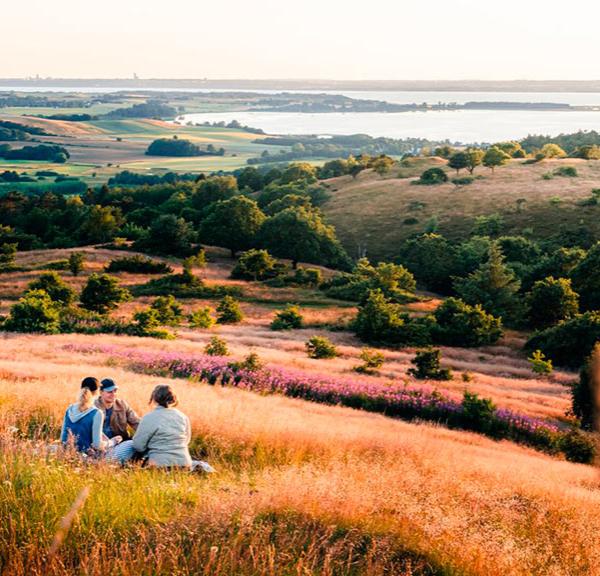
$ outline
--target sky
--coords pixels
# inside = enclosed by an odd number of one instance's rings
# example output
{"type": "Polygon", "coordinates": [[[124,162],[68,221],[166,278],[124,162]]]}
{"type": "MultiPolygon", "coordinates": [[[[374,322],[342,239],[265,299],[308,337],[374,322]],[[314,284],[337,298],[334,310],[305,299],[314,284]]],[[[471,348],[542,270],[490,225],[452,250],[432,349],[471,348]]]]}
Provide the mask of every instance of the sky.
{"type": "Polygon", "coordinates": [[[20,78],[32,76],[71,78],[129,78],[135,73],[141,78],[277,79],[418,80],[600,79],[600,60],[595,55],[600,3],[593,0],[428,0],[420,2],[401,0],[167,0],[30,0],[18,2],[3,0],[1,13],[2,29],[0,36],[0,78],[20,78]]]}

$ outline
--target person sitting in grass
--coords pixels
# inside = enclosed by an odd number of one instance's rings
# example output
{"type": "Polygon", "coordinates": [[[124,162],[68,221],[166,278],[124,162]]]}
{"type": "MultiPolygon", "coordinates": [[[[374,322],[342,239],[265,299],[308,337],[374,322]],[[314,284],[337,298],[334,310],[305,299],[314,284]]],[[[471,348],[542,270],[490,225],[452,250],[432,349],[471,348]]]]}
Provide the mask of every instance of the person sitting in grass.
{"type": "Polygon", "coordinates": [[[178,399],[170,385],[158,385],[153,389],[149,403],[155,408],[150,412],[142,417],[133,439],[133,446],[137,452],[147,455],[147,464],[150,466],[166,468],[180,468],[210,472],[214,471],[212,467],[205,462],[192,460],[188,447],[191,437],[191,428],[189,418],[184,414],[175,408],[178,404],[178,399]]]}
{"type": "Polygon", "coordinates": [[[140,419],[135,412],[128,404],[125,400],[117,397],[118,387],[114,381],[109,378],[104,378],[100,384],[100,395],[95,401],[95,406],[104,413],[103,433],[109,439],[119,435],[125,441],[131,439],[133,433],[137,429],[140,419]]]}

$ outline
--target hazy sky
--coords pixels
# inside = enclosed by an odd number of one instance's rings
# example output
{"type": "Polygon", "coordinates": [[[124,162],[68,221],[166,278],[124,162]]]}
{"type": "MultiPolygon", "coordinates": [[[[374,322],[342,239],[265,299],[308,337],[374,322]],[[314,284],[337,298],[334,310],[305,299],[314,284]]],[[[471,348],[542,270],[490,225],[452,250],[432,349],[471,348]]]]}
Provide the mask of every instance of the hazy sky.
{"type": "Polygon", "coordinates": [[[140,77],[187,78],[455,79],[600,79],[600,61],[596,55],[600,3],[592,0],[426,0],[420,2],[400,0],[302,0],[87,0],[3,0],[0,15],[2,22],[0,34],[0,77],[50,76],[57,77],[131,77],[135,71],[140,77]]]}

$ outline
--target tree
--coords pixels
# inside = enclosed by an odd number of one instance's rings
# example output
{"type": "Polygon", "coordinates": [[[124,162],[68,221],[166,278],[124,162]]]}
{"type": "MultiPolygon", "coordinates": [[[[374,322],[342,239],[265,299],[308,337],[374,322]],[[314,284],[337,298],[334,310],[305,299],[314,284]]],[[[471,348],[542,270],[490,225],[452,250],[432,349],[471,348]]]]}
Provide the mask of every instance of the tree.
{"type": "Polygon", "coordinates": [[[18,243],[0,243],[0,272],[7,272],[15,268],[16,255],[18,243]]]}
{"type": "Polygon", "coordinates": [[[419,179],[418,183],[425,185],[432,185],[444,183],[448,181],[448,177],[446,173],[443,169],[437,167],[433,167],[426,170],[422,173],[419,179]]]}
{"type": "Polygon", "coordinates": [[[398,333],[405,323],[399,305],[391,303],[387,300],[381,290],[370,290],[364,304],[359,307],[359,311],[357,316],[353,323],[353,328],[359,338],[366,342],[395,342],[398,338],[398,333]]]}
{"type": "Polygon", "coordinates": [[[59,304],[53,301],[47,293],[42,290],[30,290],[15,304],[11,307],[9,316],[4,325],[3,328],[10,331],[21,332],[37,332],[50,334],[59,332],[59,304]]]}
{"type": "Polygon", "coordinates": [[[566,157],[566,153],[559,145],[552,143],[546,143],[539,152],[546,158],[561,158],[566,157]]]}
{"type": "Polygon", "coordinates": [[[221,324],[230,324],[239,323],[244,317],[240,307],[239,302],[230,296],[225,296],[220,302],[216,310],[218,315],[217,318],[217,322],[221,324]]]}
{"type": "Polygon", "coordinates": [[[552,360],[546,358],[544,354],[539,350],[535,350],[531,356],[527,358],[531,366],[532,371],[536,374],[542,376],[550,375],[553,370],[552,360]]]}
{"type": "Polygon", "coordinates": [[[448,161],[448,165],[450,168],[455,169],[458,175],[460,170],[469,166],[469,158],[466,152],[461,151],[455,153],[451,155],[448,161]]]}
{"type": "Polygon", "coordinates": [[[382,153],[380,156],[371,160],[370,166],[378,175],[382,176],[390,171],[396,162],[390,157],[382,153]]]}
{"type": "Polygon", "coordinates": [[[302,162],[298,163],[292,163],[284,170],[279,179],[281,184],[287,184],[299,180],[303,180],[310,184],[317,181],[317,168],[306,162],[302,162]]]}
{"type": "Polygon", "coordinates": [[[231,278],[236,278],[256,281],[270,278],[276,275],[276,260],[265,250],[252,249],[241,254],[236,265],[231,273],[231,278]]]}
{"type": "Polygon", "coordinates": [[[248,188],[254,192],[255,192],[263,188],[264,184],[264,179],[260,172],[255,167],[245,167],[237,176],[237,187],[241,190],[248,188]]]}
{"type": "Polygon", "coordinates": [[[166,296],[159,296],[151,304],[150,309],[156,312],[157,319],[161,325],[176,326],[180,323],[183,318],[183,310],[172,295],[166,296]]]}
{"type": "Polygon", "coordinates": [[[273,330],[283,330],[300,329],[303,325],[303,319],[298,306],[288,305],[285,309],[278,312],[269,326],[273,330]]]}
{"type": "Polygon", "coordinates": [[[359,373],[372,375],[377,374],[383,364],[385,359],[383,353],[370,348],[363,348],[359,357],[364,362],[360,365],[353,367],[353,370],[359,373]]]}
{"type": "Polygon", "coordinates": [[[504,263],[504,258],[500,249],[496,244],[491,244],[488,260],[466,278],[458,278],[454,284],[455,289],[459,296],[467,303],[472,305],[479,304],[489,313],[512,322],[518,319],[520,304],[517,294],[520,287],[520,282],[513,273],[504,263]]]}
{"type": "Polygon", "coordinates": [[[189,224],[183,219],[170,214],[160,216],[153,221],[149,229],[139,240],[134,243],[134,249],[144,252],[166,255],[184,256],[189,254],[191,250],[191,243],[195,239],[193,231],[189,224]]]}
{"type": "Polygon", "coordinates": [[[586,360],[580,371],[578,382],[574,383],[571,389],[572,411],[575,416],[580,419],[582,429],[600,431],[599,411],[600,389],[600,343],[596,343],[590,355],[586,360]]]}
{"type": "Polygon", "coordinates": [[[229,354],[227,343],[224,339],[222,339],[217,336],[210,337],[209,343],[205,346],[204,351],[205,354],[213,356],[228,356],[229,354]]]}
{"type": "Polygon", "coordinates": [[[526,154],[522,147],[520,143],[515,141],[508,141],[496,143],[492,146],[499,149],[513,158],[524,158],[526,154]]]}
{"type": "Polygon", "coordinates": [[[128,290],[119,286],[117,278],[104,274],[92,274],[84,287],[80,296],[80,300],[82,307],[88,310],[102,314],[106,314],[112,310],[116,309],[119,303],[129,300],[132,297],[128,290]]]}
{"type": "Polygon", "coordinates": [[[75,293],[62,279],[55,270],[53,271],[44,273],[28,285],[28,291],[42,290],[49,296],[52,301],[62,306],[68,305],[75,300],[75,293]]]}
{"type": "Polygon", "coordinates": [[[527,296],[528,317],[530,325],[537,329],[543,329],[554,325],[564,320],[574,317],[579,312],[579,298],[577,293],[572,290],[570,279],[560,278],[556,279],[551,276],[536,282],[527,296]]]}
{"type": "Polygon", "coordinates": [[[228,200],[217,202],[207,217],[202,223],[200,229],[200,236],[203,242],[228,248],[231,252],[232,259],[239,250],[247,250],[255,244],[257,235],[266,218],[255,201],[243,196],[237,196],[228,200]]]}
{"type": "Polygon", "coordinates": [[[418,351],[411,362],[415,367],[408,370],[408,373],[418,379],[439,380],[452,380],[452,373],[449,369],[440,367],[441,354],[440,349],[428,348],[423,350],[418,351]]]}
{"type": "Polygon", "coordinates": [[[192,206],[199,210],[203,209],[215,202],[229,200],[238,194],[238,183],[235,177],[231,176],[213,176],[209,178],[201,181],[197,185],[196,191],[192,194],[191,201],[192,206]]]}
{"type": "Polygon", "coordinates": [[[580,296],[580,302],[582,310],[596,310],[600,309],[600,242],[597,242],[588,252],[584,259],[572,270],[571,276],[573,288],[580,296]]]}
{"type": "Polygon", "coordinates": [[[69,255],[68,263],[69,261],[69,269],[74,276],[78,276],[82,272],[84,268],[84,254],[80,252],[74,252],[69,255]]]}
{"type": "Polygon", "coordinates": [[[275,256],[292,260],[292,265],[295,270],[299,261],[325,265],[342,268],[349,268],[350,264],[349,258],[336,237],[333,227],[324,224],[319,214],[315,211],[302,208],[288,208],[267,219],[264,223],[260,233],[260,244],[265,247],[275,256]]]}
{"type": "Polygon", "coordinates": [[[480,305],[470,306],[459,299],[452,297],[445,300],[434,312],[436,323],[433,329],[434,339],[441,344],[453,346],[474,347],[495,344],[502,335],[502,327],[500,319],[488,314],[480,305]]]}
{"type": "Polygon", "coordinates": [[[308,357],[315,359],[324,359],[337,357],[338,353],[336,347],[328,338],[319,336],[312,336],[305,344],[308,357]]]}
{"type": "Polygon", "coordinates": [[[82,241],[92,244],[107,242],[114,238],[125,221],[119,207],[94,205],[90,207],[79,229],[79,235],[82,241]]]}
{"type": "Polygon", "coordinates": [[[511,157],[506,153],[500,149],[494,146],[487,149],[482,159],[483,165],[489,168],[494,172],[495,167],[504,165],[509,161],[511,157]]]}
{"type": "Polygon", "coordinates": [[[210,307],[206,306],[192,312],[188,317],[191,326],[195,328],[210,328],[215,322],[214,318],[211,315],[211,311],[210,307]]]}
{"type": "Polygon", "coordinates": [[[465,153],[467,157],[467,168],[470,174],[472,174],[474,170],[477,166],[481,164],[484,156],[484,152],[480,149],[476,148],[468,148],[465,153]]]}

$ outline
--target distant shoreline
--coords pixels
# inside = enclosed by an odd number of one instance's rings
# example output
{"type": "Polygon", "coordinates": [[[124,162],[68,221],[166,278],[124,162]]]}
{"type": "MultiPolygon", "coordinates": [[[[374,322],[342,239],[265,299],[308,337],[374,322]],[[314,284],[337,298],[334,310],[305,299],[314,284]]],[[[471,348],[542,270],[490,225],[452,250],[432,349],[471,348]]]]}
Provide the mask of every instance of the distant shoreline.
{"type": "Polygon", "coordinates": [[[495,81],[463,80],[433,80],[429,81],[403,80],[354,81],[348,80],[322,80],[262,79],[258,80],[244,79],[123,79],[81,79],[47,78],[41,79],[8,78],[0,80],[0,89],[13,87],[64,88],[80,87],[117,88],[131,88],[140,89],[147,88],[182,89],[186,88],[264,90],[335,90],[358,91],[405,91],[480,92],[600,92],[600,80],[583,80],[579,81],[553,80],[534,81],[530,80],[495,81]]]}

